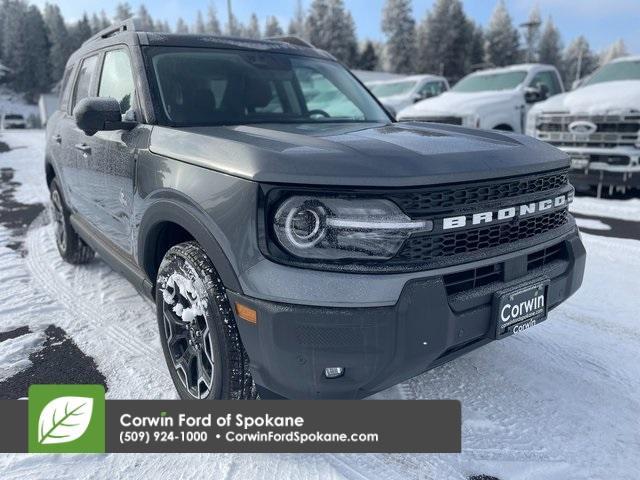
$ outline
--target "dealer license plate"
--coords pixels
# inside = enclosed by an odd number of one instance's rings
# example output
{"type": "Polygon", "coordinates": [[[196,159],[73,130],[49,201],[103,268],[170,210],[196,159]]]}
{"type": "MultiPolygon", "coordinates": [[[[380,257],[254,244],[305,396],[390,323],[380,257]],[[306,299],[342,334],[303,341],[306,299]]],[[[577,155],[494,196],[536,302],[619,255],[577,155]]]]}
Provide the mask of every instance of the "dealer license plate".
{"type": "Polygon", "coordinates": [[[547,315],[548,308],[547,303],[548,279],[544,279],[522,285],[509,290],[497,292],[494,301],[495,307],[494,311],[496,328],[495,337],[500,338],[513,334],[521,332],[545,320],[547,315]]]}

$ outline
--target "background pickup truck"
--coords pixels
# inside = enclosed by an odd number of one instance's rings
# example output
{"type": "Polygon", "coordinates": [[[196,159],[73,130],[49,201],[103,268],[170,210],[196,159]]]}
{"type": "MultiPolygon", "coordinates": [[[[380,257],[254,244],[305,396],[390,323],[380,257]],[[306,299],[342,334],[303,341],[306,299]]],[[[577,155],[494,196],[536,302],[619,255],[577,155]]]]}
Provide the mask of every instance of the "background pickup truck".
{"type": "Polygon", "coordinates": [[[640,188],[640,56],[620,58],[605,65],[584,81],[578,89],[538,104],[530,110],[527,121],[527,133],[548,142],[566,152],[572,157],[571,182],[578,189],[596,188],[598,197],[602,194],[603,187],[607,187],[612,194],[615,188],[624,192],[629,188],[640,188]]]}
{"type": "Polygon", "coordinates": [[[523,133],[526,115],[531,104],[563,92],[564,88],[561,78],[555,67],[541,64],[520,64],[502,68],[479,71],[464,77],[449,91],[437,97],[424,100],[406,108],[398,113],[397,120],[417,120],[452,124],[485,129],[496,129],[523,133]]]}

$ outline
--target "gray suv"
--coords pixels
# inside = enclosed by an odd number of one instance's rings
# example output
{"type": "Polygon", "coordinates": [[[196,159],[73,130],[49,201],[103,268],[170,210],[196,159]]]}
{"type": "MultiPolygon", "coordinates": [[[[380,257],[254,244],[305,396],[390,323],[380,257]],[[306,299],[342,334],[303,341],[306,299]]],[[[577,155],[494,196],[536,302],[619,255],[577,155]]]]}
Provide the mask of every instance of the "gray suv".
{"type": "Polygon", "coordinates": [[[294,38],[261,41],[198,35],[172,35],[136,31],[134,22],[126,21],[94,36],[72,55],[66,68],[59,108],[47,125],[45,172],[51,195],[59,253],[72,264],[89,263],[96,252],[144,294],[155,300],[160,337],[169,369],[180,397],[204,399],[293,398],[360,398],[375,393],[490,342],[534,326],[581,286],[586,254],[568,207],[574,191],[567,181],[568,156],[550,145],[520,135],[417,122],[396,123],[358,80],[330,55],[294,38]]]}

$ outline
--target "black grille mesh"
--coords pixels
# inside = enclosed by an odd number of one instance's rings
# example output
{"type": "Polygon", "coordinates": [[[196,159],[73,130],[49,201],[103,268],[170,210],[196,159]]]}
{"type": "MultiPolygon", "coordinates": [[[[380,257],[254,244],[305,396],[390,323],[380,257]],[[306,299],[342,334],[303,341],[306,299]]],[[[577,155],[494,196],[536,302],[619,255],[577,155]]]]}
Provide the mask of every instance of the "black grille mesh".
{"type": "Polygon", "coordinates": [[[470,207],[471,204],[510,198],[535,193],[539,193],[563,187],[568,184],[567,170],[537,177],[527,177],[508,181],[456,186],[436,189],[393,194],[387,196],[394,201],[410,216],[420,216],[447,209],[460,206],[470,207]]]}
{"type": "Polygon", "coordinates": [[[398,254],[390,261],[391,263],[402,264],[432,261],[442,257],[469,253],[502,245],[533,237],[563,226],[568,220],[567,209],[562,210],[522,220],[516,223],[509,222],[486,227],[436,235],[410,237],[405,243],[398,254]]]}

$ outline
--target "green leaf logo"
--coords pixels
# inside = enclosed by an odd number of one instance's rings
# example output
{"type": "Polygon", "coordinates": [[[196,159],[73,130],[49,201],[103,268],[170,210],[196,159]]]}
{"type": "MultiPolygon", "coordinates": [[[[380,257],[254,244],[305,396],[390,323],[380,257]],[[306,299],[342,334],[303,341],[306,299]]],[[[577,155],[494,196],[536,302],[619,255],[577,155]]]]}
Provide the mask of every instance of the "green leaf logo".
{"type": "Polygon", "coordinates": [[[71,442],[81,437],[86,431],[90,423],[93,411],[93,398],[76,396],[62,396],[54,399],[47,403],[40,414],[38,424],[38,443],[42,445],[66,443],[71,442]]]}

